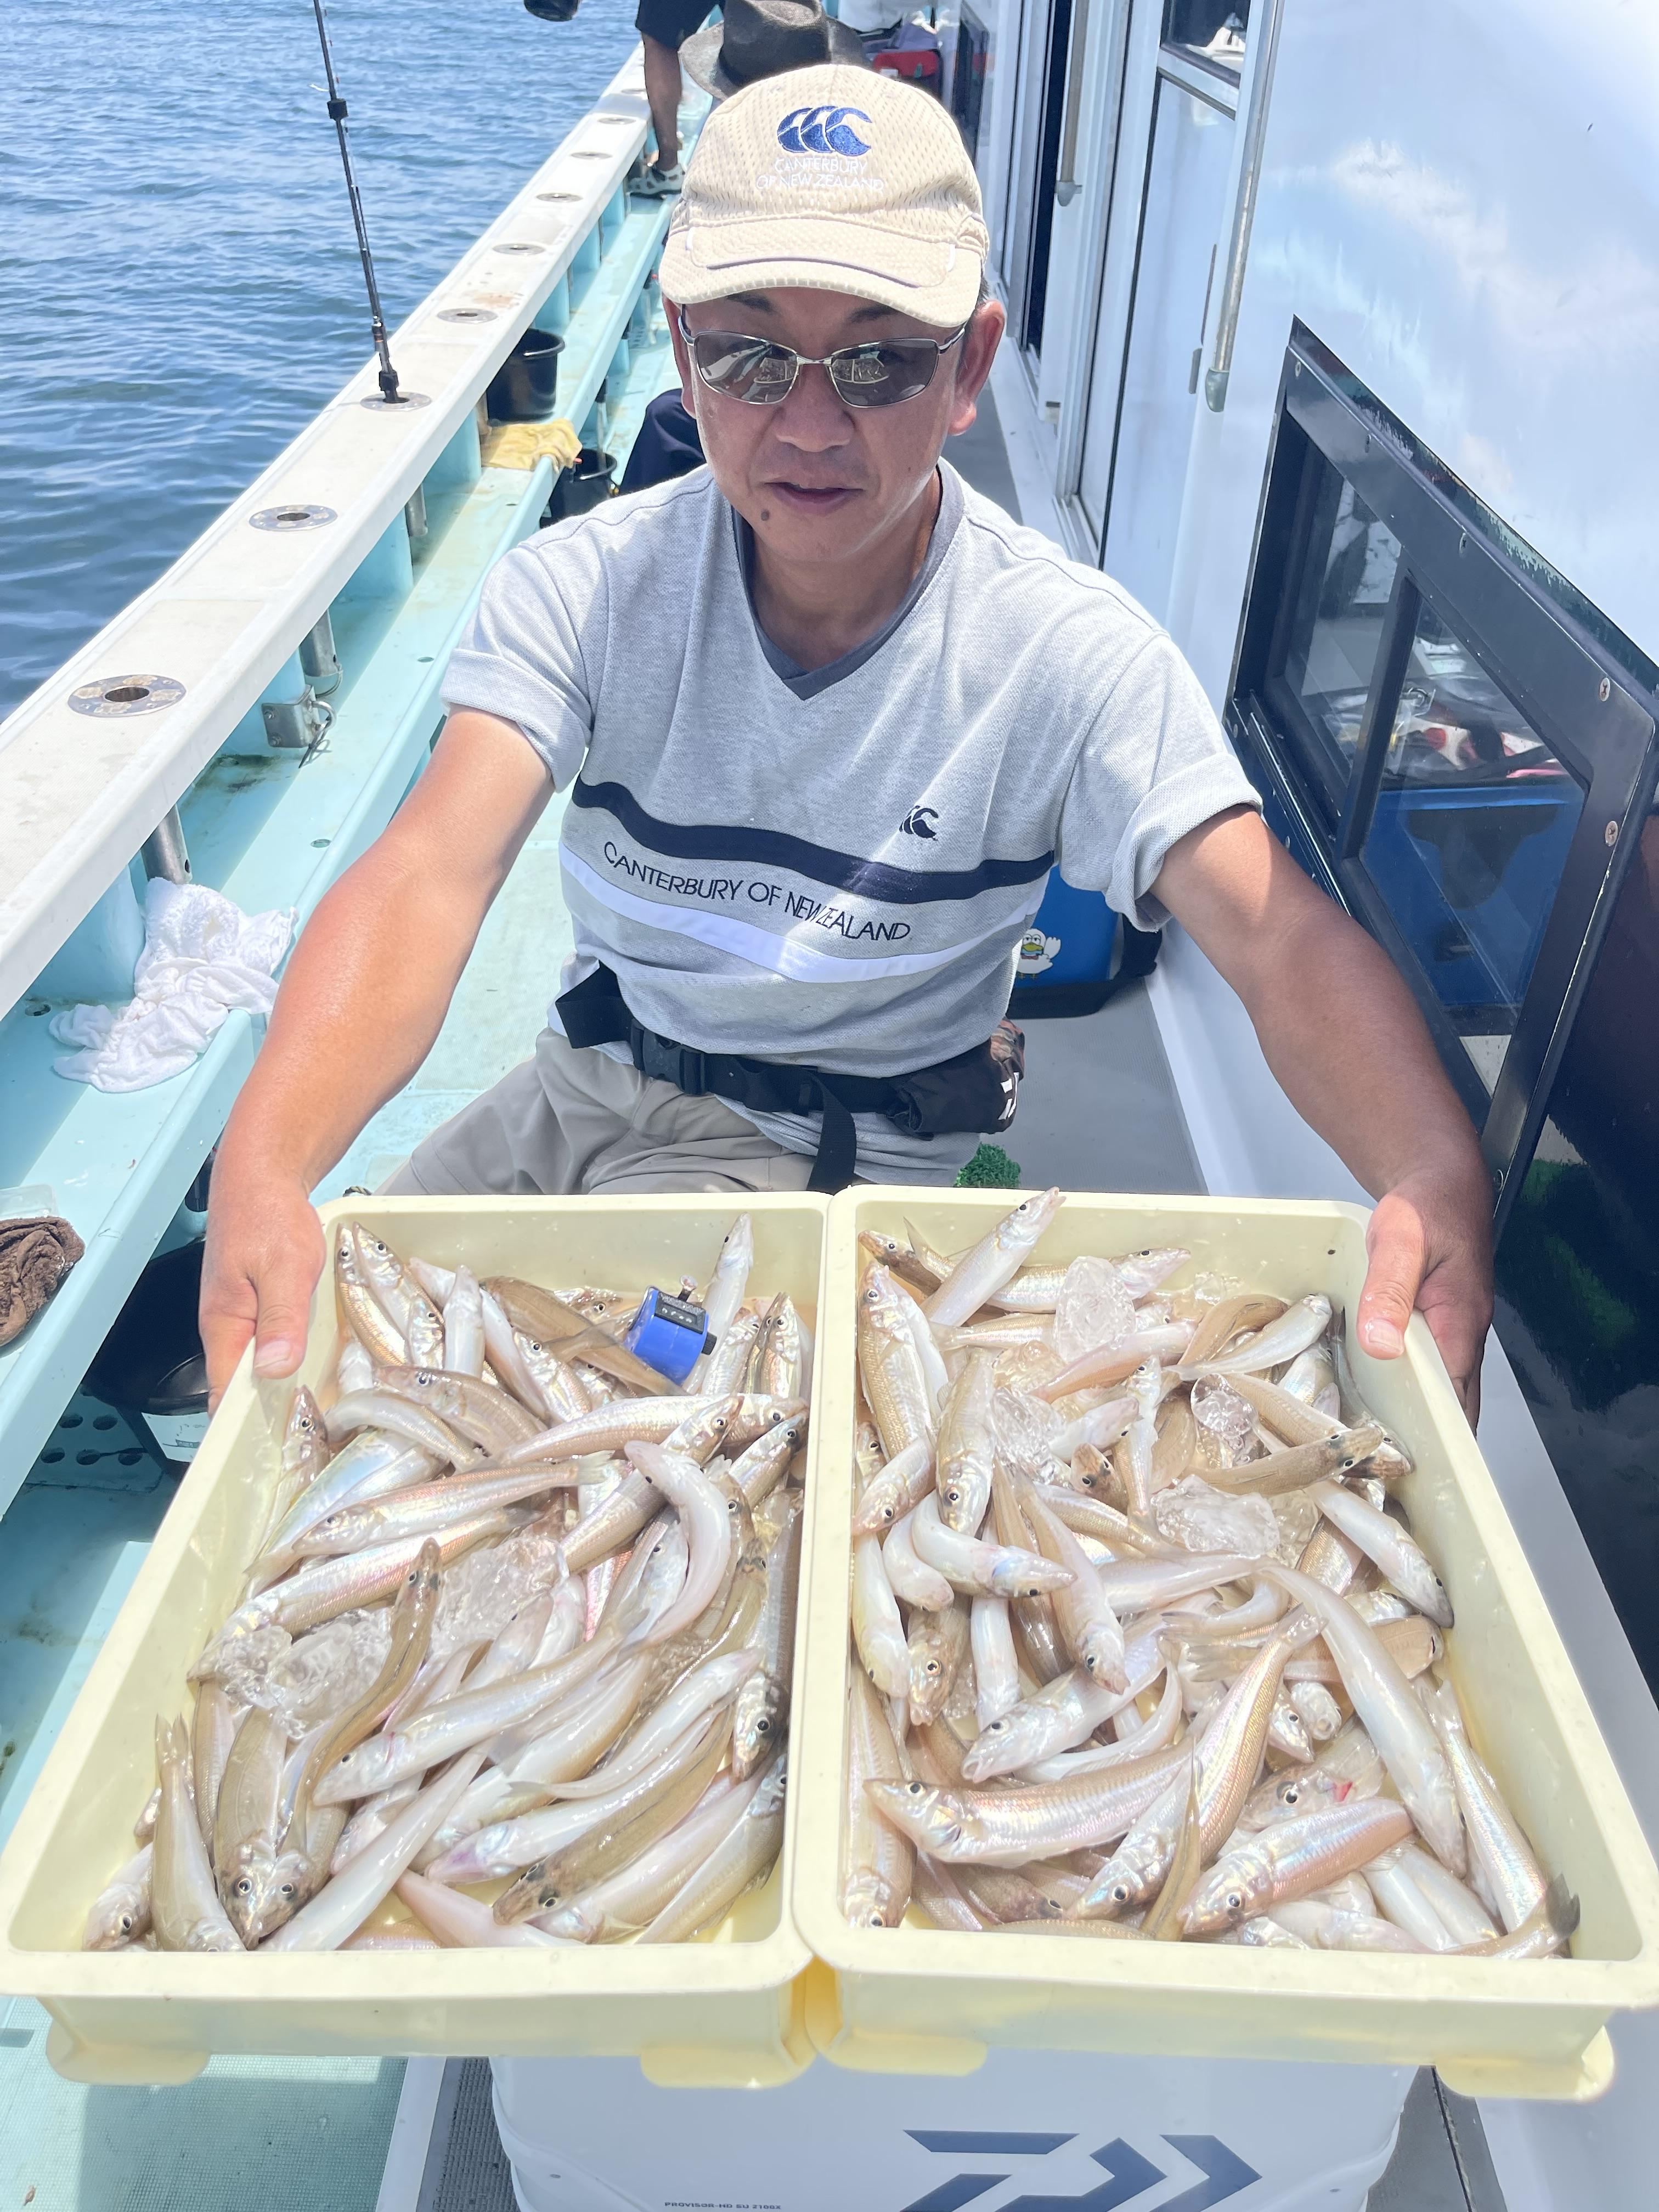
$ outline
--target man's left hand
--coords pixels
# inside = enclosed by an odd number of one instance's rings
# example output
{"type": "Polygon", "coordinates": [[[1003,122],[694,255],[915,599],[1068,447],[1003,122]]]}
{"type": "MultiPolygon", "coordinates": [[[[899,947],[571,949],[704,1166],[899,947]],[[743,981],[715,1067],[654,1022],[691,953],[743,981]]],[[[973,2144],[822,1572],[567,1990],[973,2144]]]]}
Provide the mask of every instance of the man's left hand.
{"type": "Polygon", "coordinates": [[[1424,1315],[1473,1428],[1479,1419],[1480,1364],[1493,1306],[1490,1238],[1490,1200],[1485,1183],[1465,1188],[1463,1180],[1441,1180],[1426,1173],[1413,1175],[1384,1194],[1376,1206],[1367,1232],[1369,1267],[1356,1318],[1357,1338],[1363,1350],[1378,1358],[1393,1358],[1403,1352],[1405,1328],[1414,1307],[1424,1315]]]}

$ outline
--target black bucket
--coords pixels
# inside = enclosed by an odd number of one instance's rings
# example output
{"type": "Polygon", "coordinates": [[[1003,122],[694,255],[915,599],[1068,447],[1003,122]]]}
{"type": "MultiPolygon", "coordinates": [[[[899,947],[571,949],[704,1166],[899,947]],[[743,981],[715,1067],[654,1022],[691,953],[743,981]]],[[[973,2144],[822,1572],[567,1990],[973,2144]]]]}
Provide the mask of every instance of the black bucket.
{"type": "Polygon", "coordinates": [[[583,447],[574,466],[562,472],[555,482],[545,519],[550,524],[587,511],[610,497],[616,465],[615,456],[583,447]]]}
{"type": "Polygon", "coordinates": [[[207,1426],[207,1375],[197,1319],[204,1246],[196,1240],[153,1260],[148,1264],[92,1363],[83,1386],[88,1392],[144,1423],[155,1436],[163,1455],[176,1466],[189,1462],[207,1426]]]}
{"type": "Polygon", "coordinates": [[[559,356],[565,344],[562,337],[533,329],[525,331],[489,386],[487,403],[491,419],[502,422],[540,421],[550,416],[556,406],[559,356]]]}

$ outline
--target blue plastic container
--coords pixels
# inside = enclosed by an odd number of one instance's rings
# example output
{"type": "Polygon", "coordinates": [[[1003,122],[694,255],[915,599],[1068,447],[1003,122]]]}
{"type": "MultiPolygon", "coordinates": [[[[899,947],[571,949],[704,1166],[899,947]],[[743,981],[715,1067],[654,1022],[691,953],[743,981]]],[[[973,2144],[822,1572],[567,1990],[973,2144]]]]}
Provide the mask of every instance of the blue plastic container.
{"type": "Polygon", "coordinates": [[[1010,1012],[1015,1018],[1070,1018],[1097,1012],[1121,983],[1148,971],[1155,960],[1159,938],[1128,928],[1100,893],[1079,890],[1066,883],[1057,869],[1051,872],[1040,909],[1022,940],[1010,1012]]]}

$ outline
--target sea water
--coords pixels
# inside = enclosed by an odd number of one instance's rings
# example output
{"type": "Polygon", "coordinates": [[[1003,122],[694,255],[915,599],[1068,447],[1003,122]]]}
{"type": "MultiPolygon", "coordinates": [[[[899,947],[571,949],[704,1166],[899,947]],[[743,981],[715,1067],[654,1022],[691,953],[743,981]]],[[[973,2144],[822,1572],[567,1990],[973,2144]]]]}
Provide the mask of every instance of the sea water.
{"type": "MultiPolygon", "coordinates": [[[[7,57],[0,81],[0,714],[9,710],[167,566],[290,440],[369,353],[368,311],[334,132],[325,110],[321,57],[311,0],[4,0],[7,57]]],[[[568,25],[533,19],[518,0],[333,0],[327,15],[385,313],[394,330],[599,94],[635,42],[633,0],[585,0],[568,25]]]]}

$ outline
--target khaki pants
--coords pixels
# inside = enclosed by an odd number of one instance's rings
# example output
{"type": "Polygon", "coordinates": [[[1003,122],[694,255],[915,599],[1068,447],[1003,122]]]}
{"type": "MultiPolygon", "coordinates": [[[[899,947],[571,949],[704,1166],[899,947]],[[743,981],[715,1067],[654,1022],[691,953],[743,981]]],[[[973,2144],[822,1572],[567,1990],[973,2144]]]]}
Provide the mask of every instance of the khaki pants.
{"type": "Polygon", "coordinates": [[[382,1188],[386,1194],[426,1195],[805,1190],[812,1169],[810,1157],[781,1147],[715,1097],[693,1097],[595,1049],[576,1050],[550,1028],[539,1035],[533,1056],[432,1133],[382,1188]]]}

